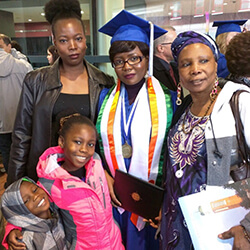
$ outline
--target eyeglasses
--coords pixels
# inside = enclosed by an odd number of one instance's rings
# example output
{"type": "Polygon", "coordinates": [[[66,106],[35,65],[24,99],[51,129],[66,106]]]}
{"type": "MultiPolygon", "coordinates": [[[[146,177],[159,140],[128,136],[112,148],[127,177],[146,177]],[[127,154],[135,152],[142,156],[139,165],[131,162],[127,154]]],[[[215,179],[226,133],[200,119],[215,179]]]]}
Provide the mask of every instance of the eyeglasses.
{"type": "Polygon", "coordinates": [[[118,69],[123,68],[127,62],[130,66],[132,66],[140,63],[144,57],[145,56],[133,56],[131,57],[124,61],[125,60],[116,60],[113,62],[112,63],[112,67],[118,69]]]}
{"type": "Polygon", "coordinates": [[[171,42],[167,42],[169,43],[161,43],[161,45],[168,45],[173,43],[171,42]]]}

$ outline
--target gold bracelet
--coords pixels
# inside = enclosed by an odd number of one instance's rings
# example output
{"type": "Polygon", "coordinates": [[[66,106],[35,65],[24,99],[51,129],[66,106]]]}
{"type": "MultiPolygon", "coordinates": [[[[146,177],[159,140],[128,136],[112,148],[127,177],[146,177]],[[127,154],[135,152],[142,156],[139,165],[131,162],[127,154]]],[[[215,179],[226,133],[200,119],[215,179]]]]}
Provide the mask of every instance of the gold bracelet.
{"type": "Polygon", "coordinates": [[[247,231],[244,226],[242,226],[243,230],[244,236],[247,240],[250,244],[250,238],[247,231]]]}

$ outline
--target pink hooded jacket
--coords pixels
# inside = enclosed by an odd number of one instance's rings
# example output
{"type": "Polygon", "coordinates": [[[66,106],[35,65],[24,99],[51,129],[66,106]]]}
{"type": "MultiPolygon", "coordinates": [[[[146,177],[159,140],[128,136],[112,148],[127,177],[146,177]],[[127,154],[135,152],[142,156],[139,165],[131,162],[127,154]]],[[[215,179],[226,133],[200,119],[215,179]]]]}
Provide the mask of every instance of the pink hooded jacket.
{"type": "Polygon", "coordinates": [[[46,150],[39,159],[37,167],[37,173],[39,178],[39,182],[47,189],[56,205],[60,208],[60,212],[64,225],[66,238],[72,245],[72,249],[82,249],[121,250],[125,249],[122,243],[120,231],[113,218],[112,211],[112,207],[105,175],[100,158],[96,153],[85,166],[86,170],[86,183],[77,177],[71,175],[57,163],[64,160],[63,148],[58,147],[52,147],[46,150]]]}

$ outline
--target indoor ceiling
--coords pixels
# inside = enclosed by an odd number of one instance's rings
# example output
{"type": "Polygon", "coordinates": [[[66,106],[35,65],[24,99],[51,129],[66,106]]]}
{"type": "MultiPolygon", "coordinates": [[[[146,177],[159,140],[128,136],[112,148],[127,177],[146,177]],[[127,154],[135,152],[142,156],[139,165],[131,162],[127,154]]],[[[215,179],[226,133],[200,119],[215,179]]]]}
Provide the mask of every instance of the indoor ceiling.
{"type": "MultiPolygon", "coordinates": [[[[146,8],[139,8],[136,0],[134,0],[135,8],[137,8],[133,13],[139,15],[143,13],[139,12],[142,10],[144,14],[159,15],[163,15],[167,16],[171,15],[172,10],[177,3],[180,3],[182,15],[195,15],[195,8],[196,4],[200,3],[205,5],[204,11],[209,11],[213,16],[214,9],[213,11],[214,4],[216,0],[157,0],[145,0],[146,8]]],[[[42,16],[44,5],[49,0],[0,0],[0,10],[8,11],[13,13],[14,17],[14,23],[39,22],[44,22],[46,21],[43,15],[42,16]]],[[[242,0],[221,0],[216,2],[222,3],[224,13],[235,13],[239,12],[242,0]]],[[[89,20],[89,15],[91,7],[90,4],[91,0],[80,0],[81,8],[83,12],[82,17],[83,20],[89,20]]],[[[244,0],[245,3],[250,7],[250,0],[244,0]]]]}
{"type": "MultiPolygon", "coordinates": [[[[29,1],[29,4],[25,5],[25,1],[2,1],[0,0],[0,10],[7,11],[13,13],[14,21],[14,23],[18,23],[37,22],[46,22],[46,20],[44,16],[44,1],[33,1],[35,0],[29,1]],[[38,2],[42,5],[38,7],[38,2]],[[19,3],[22,2],[22,4],[19,3]],[[18,2],[19,4],[16,3],[18,2]]],[[[89,3],[81,3],[82,17],[83,20],[89,20],[89,15],[90,7],[89,3]]]]}

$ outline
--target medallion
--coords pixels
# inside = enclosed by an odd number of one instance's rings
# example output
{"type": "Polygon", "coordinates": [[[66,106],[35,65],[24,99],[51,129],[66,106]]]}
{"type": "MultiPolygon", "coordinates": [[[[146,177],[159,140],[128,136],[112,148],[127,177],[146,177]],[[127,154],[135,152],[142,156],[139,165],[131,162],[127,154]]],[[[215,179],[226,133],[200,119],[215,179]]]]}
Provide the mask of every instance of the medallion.
{"type": "Polygon", "coordinates": [[[132,154],[132,148],[127,142],[126,140],[125,144],[122,145],[122,154],[124,158],[131,158],[132,154]]]}
{"type": "Polygon", "coordinates": [[[183,175],[183,171],[184,170],[180,169],[175,172],[175,176],[178,178],[181,178],[183,175]]]}

